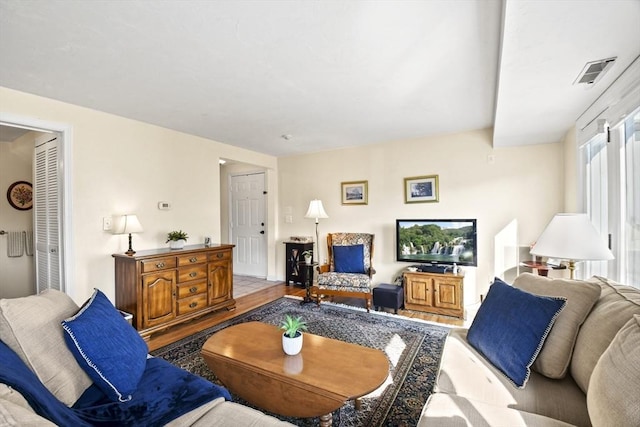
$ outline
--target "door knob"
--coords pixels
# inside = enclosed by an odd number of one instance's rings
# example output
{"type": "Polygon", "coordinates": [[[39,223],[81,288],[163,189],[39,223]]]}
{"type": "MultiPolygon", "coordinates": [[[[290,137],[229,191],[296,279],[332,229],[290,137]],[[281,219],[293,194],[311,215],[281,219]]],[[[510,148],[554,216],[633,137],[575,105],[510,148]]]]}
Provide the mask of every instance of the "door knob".
{"type": "Polygon", "coordinates": [[[265,234],[265,232],[266,231],[262,230],[261,229],[260,234],[265,234]]]}

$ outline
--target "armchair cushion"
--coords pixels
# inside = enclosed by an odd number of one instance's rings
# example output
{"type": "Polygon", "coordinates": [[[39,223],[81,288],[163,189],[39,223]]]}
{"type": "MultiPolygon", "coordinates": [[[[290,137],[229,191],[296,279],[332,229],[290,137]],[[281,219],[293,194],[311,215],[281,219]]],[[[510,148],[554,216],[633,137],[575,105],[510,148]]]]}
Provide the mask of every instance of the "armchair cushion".
{"type": "Polygon", "coordinates": [[[365,274],[329,272],[320,274],[318,278],[318,286],[324,289],[345,290],[352,290],[364,292],[370,292],[370,288],[371,280],[369,276],[365,274]]]}
{"type": "Polygon", "coordinates": [[[365,273],[364,264],[364,245],[360,244],[359,245],[333,246],[334,263],[335,267],[335,272],[340,273],[356,273],[363,274],[365,273]]]}

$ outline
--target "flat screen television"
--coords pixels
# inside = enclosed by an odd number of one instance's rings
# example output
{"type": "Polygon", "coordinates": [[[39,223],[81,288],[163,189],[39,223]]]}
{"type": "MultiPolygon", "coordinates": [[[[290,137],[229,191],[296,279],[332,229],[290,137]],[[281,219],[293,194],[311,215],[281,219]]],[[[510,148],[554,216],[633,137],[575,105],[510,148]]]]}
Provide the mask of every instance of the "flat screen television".
{"type": "Polygon", "coordinates": [[[477,266],[477,228],[476,219],[396,219],[396,261],[403,262],[437,264],[456,264],[462,266],[477,266]]]}

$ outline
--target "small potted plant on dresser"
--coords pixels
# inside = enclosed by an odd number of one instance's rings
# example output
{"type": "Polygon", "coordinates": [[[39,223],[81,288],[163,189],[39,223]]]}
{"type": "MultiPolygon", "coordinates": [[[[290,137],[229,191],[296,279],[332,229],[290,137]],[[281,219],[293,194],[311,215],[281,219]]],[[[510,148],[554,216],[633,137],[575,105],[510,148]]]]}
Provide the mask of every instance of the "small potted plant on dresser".
{"type": "Polygon", "coordinates": [[[167,240],[166,242],[170,244],[170,249],[182,249],[184,246],[188,237],[187,233],[180,230],[178,231],[172,231],[167,234],[167,240]]]}
{"type": "Polygon", "coordinates": [[[282,336],[282,343],[284,352],[288,355],[295,356],[301,351],[303,343],[303,336],[302,332],[307,330],[306,322],[301,319],[301,317],[294,318],[287,314],[281,324],[281,329],[285,331],[282,336]]]}

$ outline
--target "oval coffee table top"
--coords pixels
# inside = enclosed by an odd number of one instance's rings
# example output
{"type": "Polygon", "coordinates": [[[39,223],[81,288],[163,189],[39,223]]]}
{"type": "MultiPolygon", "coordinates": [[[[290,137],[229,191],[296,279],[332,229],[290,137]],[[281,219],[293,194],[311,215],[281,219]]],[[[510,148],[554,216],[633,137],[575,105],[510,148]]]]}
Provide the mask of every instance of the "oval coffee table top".
{"type": "Polygon", "coordinates": [[[247,322],[231,326],[216,333],[204,343],[202,354],[209,367],[231,390],[255,405],[282,415],[304,417],[319,416],[327,413],[328,406],[335,406],[331,411],[343,405],[346,401],[360,397],[377,389],[388,378],[389,362],[384,353],[379,350],[305,333],[302,352],[295,356],[287,356],[282,349],[282,330],[275,326],[258,322],[247,322]],[[282,399],[290,399],[292,390],[319,397],[315,408],[307,406],[305,415],[279,412],[274,407],[274,394],[283,393],[282,399]],[[259,392],[247,388],[258,385],[256,378],[265,378],[262,387],[270,387],[259,392]],[[320,400],[330,400],[331,404],[320,404],[320,400]]]}

